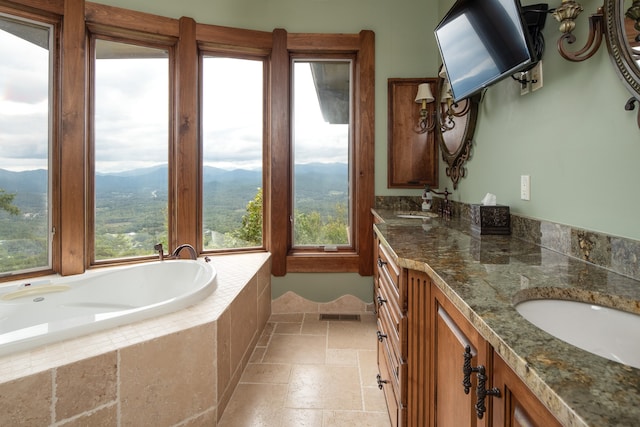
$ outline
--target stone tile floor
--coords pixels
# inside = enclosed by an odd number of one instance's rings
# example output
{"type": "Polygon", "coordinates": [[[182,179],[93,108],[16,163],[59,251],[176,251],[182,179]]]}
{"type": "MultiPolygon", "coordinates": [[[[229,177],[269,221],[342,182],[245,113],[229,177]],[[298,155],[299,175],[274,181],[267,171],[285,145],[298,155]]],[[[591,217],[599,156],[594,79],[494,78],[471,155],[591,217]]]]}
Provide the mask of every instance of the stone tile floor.
{"type": "Polygon", "coordinates": [[[272,314],[266,327],[231,399],[218,425],[224,427],[338,427],[343,426],[374,427],[389,427],[390,423],[383,394],[376,385],[377,364],[376,355],[375,316],[371,313],[362,313],[360,321],[344,320],[320,321],[318,313],[272,314]]]}

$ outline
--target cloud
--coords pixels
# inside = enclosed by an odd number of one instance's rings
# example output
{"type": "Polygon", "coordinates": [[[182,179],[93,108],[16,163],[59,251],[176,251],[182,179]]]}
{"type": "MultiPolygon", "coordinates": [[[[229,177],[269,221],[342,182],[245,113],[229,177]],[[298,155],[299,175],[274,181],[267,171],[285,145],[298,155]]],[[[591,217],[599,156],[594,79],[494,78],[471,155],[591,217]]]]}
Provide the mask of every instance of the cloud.
{"type": "MultiPolygon", "coordinates": [[[[98,59],[96,67],[95,110],[94,122],[96,171],[100,173],[121,171],[167,163],[169,135],[169,60],[165,58],[128,59],[98,59]]],[[[233,169],[262,167],[263,145],[263,61],[224,58],[205,58],[203,69],[203,164],[233,169]]],[[[0,66],[0,168],[15,169],[46,168],[48,155],[48,51],[33,45],[21,49],[15,41],[6,42],[0,30],[0,57],[4,58],[0,66]]],[[[296,131],[296,161],[300,163],[346,161],[348,150],[346,126],[325,124],[318,108],[315,91],[304,92],[305,108],[297,112],[297,119],[300,126],[296,131]]]]}
{"type": "Polygon", "coordinates": [[[49,131],[48,112],[49,108],[48,93],[48,69],[49,55],[48,51],[0,30],[0,57],[4,59],[0,64],[0,168],[16,170],[46,168],[48,163],[48,139],[49,131]]]}

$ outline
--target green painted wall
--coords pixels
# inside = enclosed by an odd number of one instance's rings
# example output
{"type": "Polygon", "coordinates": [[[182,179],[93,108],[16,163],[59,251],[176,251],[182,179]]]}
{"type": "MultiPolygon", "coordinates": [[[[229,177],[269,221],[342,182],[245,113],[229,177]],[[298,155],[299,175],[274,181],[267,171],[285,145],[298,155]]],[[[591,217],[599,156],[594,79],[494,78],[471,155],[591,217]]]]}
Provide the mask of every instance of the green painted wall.
{"type": "MultiPolygon", "coordinates": [[[[509,79],[489,88],[482,101],[472,158],[468,163],[467,178],[463,179],[452,197],[456,200],[469,203],[479,202],[487,191],[496,194],[499,203],[508,204],[514,213],[640,240],[640,227],[636,219],[640,210],[640,197],[635,187],[640,180],[640,168],[636,166],[640,155],[640,131],[637,127],[635,113],[624,112],[623,105],[630,96],[618,78],[610,61],[604,44],[596,56],[583,63],[571,63],[561,58],[555,49],[558,34],[556,21],[549,15],[544,33],[548,45],[543,60],[544,87],[538,91],[520,98],[518,85],[509,79]],[[520,176],[524,174],[531,175],[531,201],[519,200],[520,176]]],[[[363,28],[376,32],[376,166],[375,189],[377,195],[418,195],[416,190],[391,190],[386,188],[387,142],[387,79],[391,77],[435,77],[440,61],[432,31],[453,1],[448,0],[202,0],[100,0],[101,3],[172,17],[190,16],[198,22],[269,31],[275,28],[284,28],[291,32],[314,32],[357,33],[363,28]]],[[[371,278],[350,274],[291,274],[273,281],[273,296],[277,297],[289,289],[315,301],[328,301],[348,293],[371,301],[371,278]]],[[[578,21],[578,45],[583,42],[588,17],[601,3],[591,0],[582,1],[585,11],[578,21]]],[[[440,164],[440,188],[452,187],[440,164]]],[[[549,5],[555,8],[559,0],[549,5]]]]}
{"type": "MultiPolygon", "coordinates": [[[[572,63],[561,58],[555,47],[559,34],[557,22],[549,15],[545,29],[546,49],[543,59],[543,88],[528,95],[520,96],[518,84],[509,78],[488,89],[481,105],[472,158],[467,167],[468,177],[462,180],[454,196],[455,200],[478,203],[487,192],[495,193],[499,203],[510,205],[513,212],[532,217],[633,239],[640,240],[640,224],[637,219],[640,208],[640,194],[635,186],[640,182],[640,131],[636,123],[636,112],[626,112],[623,105],[631,95],[620,81],[610,60],[605,41],[595,56],[583,63],[572,63]],[[531,175],[531,201],[520,201],[520,175],[531,175]]],[[[589,14],[595,12],[601,1],[586,0],[582,2],[585,12],[578,18],[577,47],[581,48],[585,41],[589,14]]],[[[453,2],[441,2],[440,7],[443,16],[453,2]]],[[[451,184],[446,175],[440,173],[441,187],[451,184]]],[[[549,4],[554,8],[559,1],[549,4]]]]}

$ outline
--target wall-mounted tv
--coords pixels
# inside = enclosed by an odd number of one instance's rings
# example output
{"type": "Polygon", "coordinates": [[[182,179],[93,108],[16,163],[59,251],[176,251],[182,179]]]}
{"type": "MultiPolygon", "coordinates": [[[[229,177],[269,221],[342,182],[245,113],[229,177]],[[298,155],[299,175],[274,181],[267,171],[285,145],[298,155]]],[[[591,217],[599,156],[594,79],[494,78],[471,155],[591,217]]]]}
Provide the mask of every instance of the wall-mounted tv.
{"type": "Polygon", "coordinates": [[[533,66],[539,59],[533,47],[524,21],[519,0],[457,0],[453,6],[434,30],[440,52],[451,86],[453,98],[456,102],[473,95],[494,83],[508,76],[533,66]]]}

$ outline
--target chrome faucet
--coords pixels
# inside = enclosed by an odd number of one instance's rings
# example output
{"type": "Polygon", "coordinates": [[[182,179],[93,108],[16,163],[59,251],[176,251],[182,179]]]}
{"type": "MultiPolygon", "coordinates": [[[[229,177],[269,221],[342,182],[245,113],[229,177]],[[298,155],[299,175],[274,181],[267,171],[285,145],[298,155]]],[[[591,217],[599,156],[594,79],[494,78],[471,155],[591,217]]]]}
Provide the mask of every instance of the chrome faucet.
{"type": "Polygon", "coordinates": [[[186,249],[189,253],[190,259],[197,260],[197,253],[195,249],[191,245],[187,244],[183,244],[179,246],[175,249],[171,255],[165,256],[162,244],[160,242],[154,246],[154,250],[158,251],[160,261],[163,261],[165,259],[177,259],[182,250],[186,249]]]}

